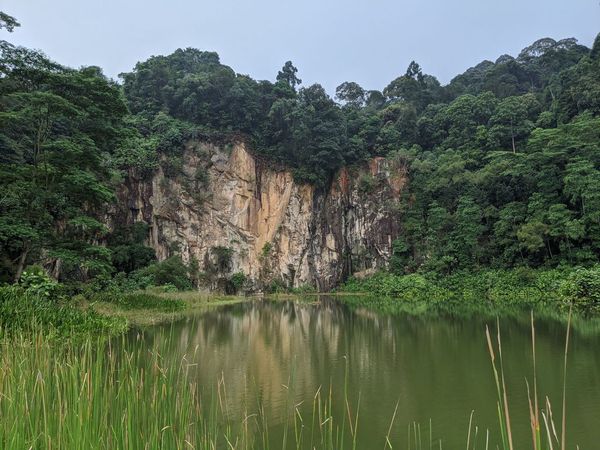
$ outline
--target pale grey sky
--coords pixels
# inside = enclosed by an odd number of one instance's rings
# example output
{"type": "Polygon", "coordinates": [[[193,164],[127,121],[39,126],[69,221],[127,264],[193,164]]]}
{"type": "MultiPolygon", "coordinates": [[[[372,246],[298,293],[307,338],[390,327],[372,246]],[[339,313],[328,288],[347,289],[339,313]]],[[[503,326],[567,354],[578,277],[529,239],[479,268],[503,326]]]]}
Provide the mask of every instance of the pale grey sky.
{"type": "Polygon", "coordinates": [[[575,37],[589,47],[600,30],[600,0],[307,0],[295,2],[280,0],[0,0],[0,9],[16,17],[23,25],[11,35],[0,31],[1,37],[14,43],[40,49],[57,61],[68,66],[99,65],[110,77],[132,69],[136,62],[158,54],[167,54],[180,47],[192,47],[219,52],[223,63],[254,78],[272,80],[285,61],[291,59],[298,68],[305,85],[319,81],[331,94],[342,81],[356,81],[368,89],[382,89],[390,80],[403,73],[412,59],[420,63],[424,71],[438,77],[443,83],[484,59],[494,60],[503,53],[515,55],[524,47],[541,37],[565,38],[575,37]]]}

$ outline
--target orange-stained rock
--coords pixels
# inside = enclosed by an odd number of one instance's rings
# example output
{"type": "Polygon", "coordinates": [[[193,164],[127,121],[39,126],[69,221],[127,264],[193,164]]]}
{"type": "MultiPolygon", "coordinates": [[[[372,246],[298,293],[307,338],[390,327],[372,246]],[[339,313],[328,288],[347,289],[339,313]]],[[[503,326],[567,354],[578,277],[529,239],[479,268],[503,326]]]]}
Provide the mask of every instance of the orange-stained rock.
{"type": "Polygon", "coordinates": [[[291,172],[274,169],[268,162],[256,160],[242,143],[234,144],[229,153],[210,144],[191,142],[184,153],[182,174],[174,179],[167,179],[161,168],[148,180],[142,180],[131,171],[119,196],[119,207],[111,216],[112,225],[144,220],[151,225],[148,242],[155,250],[159,259],[164,259],[178,251],[186,262],[195,257],[202,268],[211,259],[211,249],[217,245],[234,249],[230,273],[241,271],[257,283],[264,277],[277,278],[290,285],[312,284],[323,290],[332,288],[346,276],[354,272],[384,267],[391,255],[391,244],[399,232],[395,208],[406,182],[406,171],[396,163],[383,158],[373,158],[364,168],[343,168],[333,182],[329,190],[319,191],[312,186],[295,182],[291,172]],[[358,185],[361,176],[372,176],[376,180],[373,192],[362,192],[358,185]],[[206,187],[198,183],[195,176],[198,171],[205,171],[210,179],[206,187]],[[262,252],[266,244],[270,244],[270,252],[262,252]]]}

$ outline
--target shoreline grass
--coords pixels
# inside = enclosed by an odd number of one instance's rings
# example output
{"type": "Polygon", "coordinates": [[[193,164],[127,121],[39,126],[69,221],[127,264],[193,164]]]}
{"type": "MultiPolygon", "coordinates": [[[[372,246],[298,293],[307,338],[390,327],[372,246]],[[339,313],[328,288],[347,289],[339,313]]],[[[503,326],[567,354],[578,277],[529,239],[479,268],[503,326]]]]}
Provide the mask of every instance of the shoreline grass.
{"type": "Polygon", "coordinates": [[[137,302],[107,301],[101,297],[89,303],[90,308],[101,314],[112,317],[117,317],[125,319],[130,327],[140,327],[156,325],[181,319],[191,314],[200,313],[210,308],[248,301],[248,297],[212,295],[196,291],[163,292],[150,290],[137,292],[126,295],[133,296],[139,296],[144,295],[154,299],[153,301],[137,302]]]}

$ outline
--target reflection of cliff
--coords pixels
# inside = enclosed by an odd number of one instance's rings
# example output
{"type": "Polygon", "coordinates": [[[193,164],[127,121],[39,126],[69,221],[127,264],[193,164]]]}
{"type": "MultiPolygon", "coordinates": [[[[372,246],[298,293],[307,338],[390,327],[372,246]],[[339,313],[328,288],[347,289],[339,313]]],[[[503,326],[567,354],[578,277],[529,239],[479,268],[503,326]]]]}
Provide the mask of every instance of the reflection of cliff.
{"type": "MultiPolygon", "coordinates": [[[[149,346],[160,350],[165,366],[178,367],[184,355],[189,365],[188,376],[210,393],[222,376],[225,382],[229,411],[233,418],[256,412],[258,398],[264,406],[270,425],[278,426],[290,412],[286,405],[303,403],[300,407],[303,417],[310,417],[314,395],[321,385],[326,393],[331,385],[335,417],[345,415],[344,382],[348,387],[350,406],[354,412],[360,396],[361,429],[364,436],[385,436],[396,404],[400,402],[393,437],[394,445],[406,442],[406,424],[416,421],[426,425],[432,419],[436,435],[445,437],[444,448],[460,448],[463,444],[470,410],[476,409],[477,424],[496,429],[495,390],[485,339],[485,320],[472,317],[467,319],[414,316],[385,316],[362,310],[355,311],[323,299],[315,304],[259,301],[220,308],[172,325],[147,329],[145,338],[149,346]]],[[[569,427],[581,436],[595,436],[600,386],[595,382],[600,376],[600,367],[597,349],[599,338],[584,342],[575,338],[568,382],[568,396],[575,408],[570,410],[569,427]]],[[[529,437],[525,378],[531,376],[530,333],[527,322],[508,320],[501,322],[506,373],[516,436],[529,437]]],[[[552,402],[559,401],[562,390],[561,365],[564,325],[539,322],[536,328],[540,395],[550,395],[552,402]]]]}
{"type": "Polygon", "coordinates": [[[252,156],[243,144],[234,144],[229,153],[211,145],[192,143],[187,147],[179,174],[167,176],[161,168],[148,180],[143,180],[131,171],[119,196],[119,210],[112,215],[114,222],[146,221],[151,226],[150,241],[160,259],[167,258],[176,248],[186,260],[195,257],[203,265],[214,246],[230,247],[234,251],[232,272],[241,271],[254,280],[266,274],[275,277],[290,285],[315,284],[322,289],[332,288],[346,273],[385,266],[391,253],[391,244],[399,232],[394,215],[395,207],[405,183],[404,167],[384,158],[377,158],[361,169],[341,171],[327,192],[318,192],[312,186],[295,183],[290,172],[275,170],[252,156]],[[207,179],[206,185],[197,182],[198,178],[207,179]],[[265,252],[265,243],[271,251],[265,252]]]}

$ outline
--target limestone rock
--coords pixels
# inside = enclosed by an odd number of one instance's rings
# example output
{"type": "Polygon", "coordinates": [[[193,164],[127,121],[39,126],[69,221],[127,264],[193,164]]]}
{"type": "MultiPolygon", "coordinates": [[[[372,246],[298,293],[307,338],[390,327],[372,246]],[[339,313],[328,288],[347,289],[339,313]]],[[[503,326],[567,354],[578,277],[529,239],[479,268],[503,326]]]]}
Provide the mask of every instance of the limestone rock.
{"type": "Polygon", "coordinates": [[[256,286],[271,279],[277,279],[289,286],[313,285],[320,290],[332,289],[351,273],[372,270],[385,267],[391,255],[392,243],[399,233],[397,216],[399,199],[406,182],[406,171],[400,163],[382,158],[375,158],[363,167],[341,170],[327,191],[320,191],[309,185],[295,182],[291,172],[278,170],[252,155],[243,143],[234,144],[229,151],[209,144],[195,142],[188,145],[184,153],[181,174],[174,178],[167,178],[160,168],[148,180],[131,171],[118,195],[118,206],[111,216],[111,226],[145,220],[150,226],[148,244],[156,250],[157,257],[162,260],[178,252],[186,262],[195,257],[202,268],[211,257],[211,248],[219,246],[233,249],[231,273],[242,271],[256,286]],[[207,175],[199,178],[198,173],[207,175]]]}

